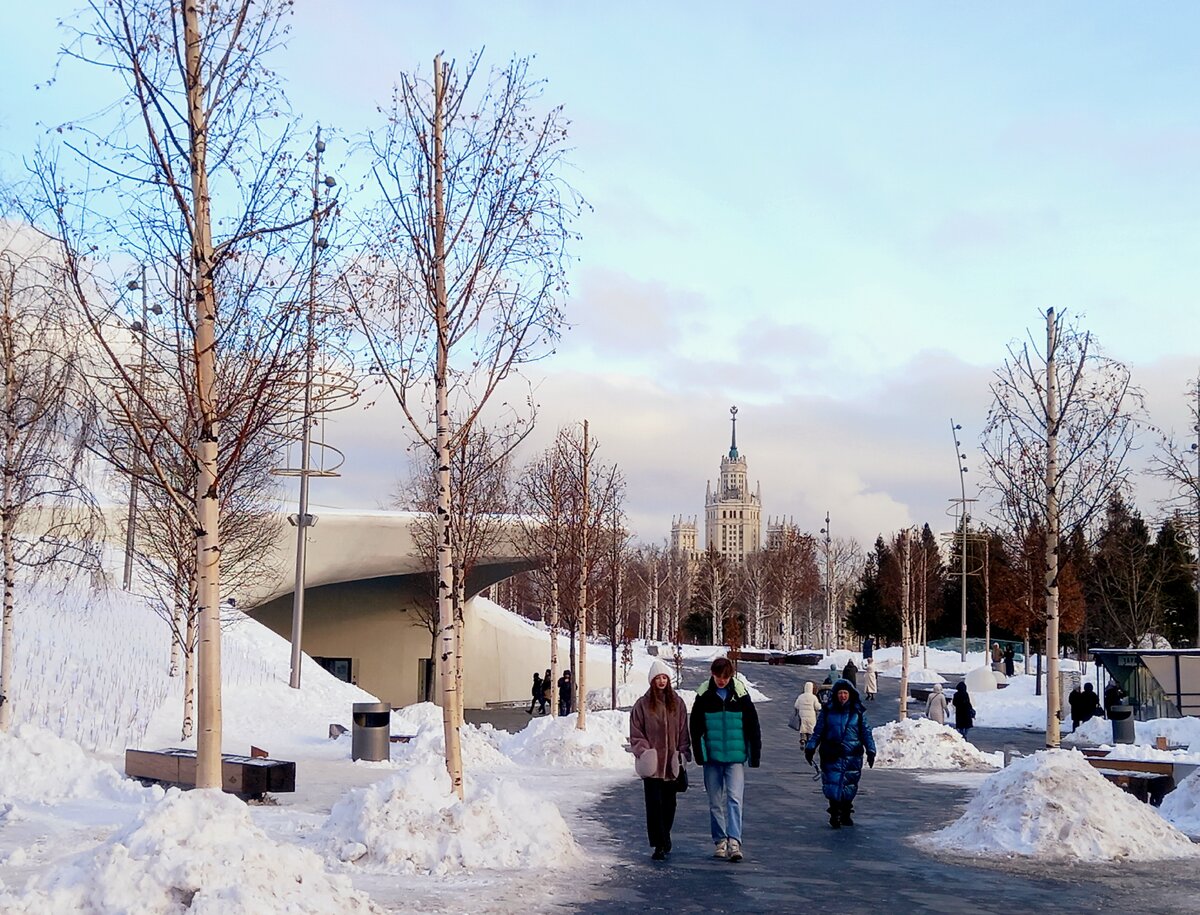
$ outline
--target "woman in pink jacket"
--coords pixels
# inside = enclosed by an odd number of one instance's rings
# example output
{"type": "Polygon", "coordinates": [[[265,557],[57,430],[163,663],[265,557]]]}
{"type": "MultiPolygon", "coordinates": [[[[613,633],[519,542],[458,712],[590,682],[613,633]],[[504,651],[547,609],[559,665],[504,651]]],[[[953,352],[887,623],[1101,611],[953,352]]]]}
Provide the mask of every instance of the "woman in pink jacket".
{"type": "Polygon", "coordinates": [[[670,668],[659,658],[652,663],[648,676],[650,688],[634,705],[630,718],[630,747],[636,759],[635,770],[643,780],[649,843],[654,849],[653,860],[663,860],[671,850],[670,834],[676,811],[677,779],[684,770],[685,762],[692,760],[687,710],[683,701],[672,688],[670,668]]]}

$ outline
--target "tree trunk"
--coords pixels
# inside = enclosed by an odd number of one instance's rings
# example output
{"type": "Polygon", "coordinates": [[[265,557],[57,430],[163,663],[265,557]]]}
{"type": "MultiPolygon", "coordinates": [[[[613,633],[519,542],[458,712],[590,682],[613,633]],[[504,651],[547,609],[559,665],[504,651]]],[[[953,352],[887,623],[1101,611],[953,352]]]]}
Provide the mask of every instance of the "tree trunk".
{"type": "Polygon", "coordinates": [[[898,719],[902,721],[907,718],[911,631],[910,622],[910,598],[911,594],[910,579],[910,569],[909,538],[908,531],[903,531],[900,536],[901,584],[901,625],[902,663],[898,719]]]}
{"type": "Polygon", "coordinates": [[[456,626],[454,607],[453,554],[451,541],[450,422],[448,399],[449,332],[447,310],[444,192],[443,109],[445,88],[443,67],[440,55],[434,61],[433,171],[434,223],[435,316],[437,339],[437,350],[435,376],[437,506],[435,520],[437,572],[438,577],[436,593],[440,649],[438,657],[442,696],[446,764],[452,789],[461,801],[463,797],[463,774],[457,710],[458,701],[456,626]]]}
{"type": "Polygon", "coordinates": [[[182,603],[176,600],[172,612],[171,643],[169,667],[169,677],[174,678],[179,676],[180,668],[181,640],[185,637],[183,631],[184,624],[182,603]]]}
{"type": "Polygon", "coordinates": [[[1046,503],[1045,585],[1047,678],[1046,691],[1046,748],[1057,748],[1060,743],[1061,702],[1058,675],[1059,607],[1058,570],[1059,522],[1057,450],[1059,411],[1056,368],[1057,326],[1054,309],[1047,309],[1046,398],[1047,441],[1045,477],[1046,503]]]}
{"type": "Polygon", "coordinates": [[[194,608],[189,608],[186,615],[185,642],[183,647],[184,667],[183,702],[182,706],[181,739],[188,740],[193,735],[195,723],[195,707],[197,668],[196,641],[196,613],[194,608]]]}
{"type": "Polygon", "coordinates": [[[211,212],[207,170],[207,144],[208,134],[206,84],[201,70],[201,42],[199,4],[190,0],[182,4],[184,28],[192,193],[192,271],[195,293],[196,410],[200,422],[195,496],[196,510],[196,564],[199,629],[197,649],[199,714],[196,781],[197,788],[220,788],[222,784],[221,759],[222,729],[221,675],[219,496],[217,482],[219,430],[216,419],[216,327],[217,307],[213,277],[213,256],[211,212]]]}

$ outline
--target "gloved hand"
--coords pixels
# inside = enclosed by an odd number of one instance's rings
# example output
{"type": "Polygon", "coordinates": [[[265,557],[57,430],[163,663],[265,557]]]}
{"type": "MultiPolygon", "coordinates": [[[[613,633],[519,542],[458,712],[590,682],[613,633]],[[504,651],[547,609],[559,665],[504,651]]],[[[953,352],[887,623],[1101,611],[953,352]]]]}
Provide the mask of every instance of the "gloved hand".
{"type": "Polygon", "coordinates": [[[807,763],[812,765],[814,761],[815,750],[806,748],[804,752],[804,755],[807,763]]]}
{"type": "Polygon", "coordinates": [[[757,768],[761,765],[759,761],[755,760],[749,762],[749,768],[757,768]]]}
{"type": "Polygon", "coordinates": [[[876,757],[876,753],[867,753],[867,759],[869,767],[873,768],[876,757]]]}

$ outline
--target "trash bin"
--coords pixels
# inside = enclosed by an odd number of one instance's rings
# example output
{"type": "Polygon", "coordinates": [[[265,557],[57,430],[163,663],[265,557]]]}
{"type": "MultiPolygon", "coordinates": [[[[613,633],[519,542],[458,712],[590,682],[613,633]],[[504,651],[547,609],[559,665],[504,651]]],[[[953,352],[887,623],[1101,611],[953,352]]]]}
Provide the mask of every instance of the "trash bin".
{"type": "Polygon", "coordinates": [[[353,703],[352,760],[384,761],[390,759],[390,722],[391,708],[389,703],[383,702],[373,703],[353,703]]]}
{"type": "Polygon", "coordinates": [[[1112,726],[1114,744],[1135,744],[1135,721],[1133,717],[1133,707],[1127,704],[1122,703],[1111,706],[1108,713],[1112,726]]]}

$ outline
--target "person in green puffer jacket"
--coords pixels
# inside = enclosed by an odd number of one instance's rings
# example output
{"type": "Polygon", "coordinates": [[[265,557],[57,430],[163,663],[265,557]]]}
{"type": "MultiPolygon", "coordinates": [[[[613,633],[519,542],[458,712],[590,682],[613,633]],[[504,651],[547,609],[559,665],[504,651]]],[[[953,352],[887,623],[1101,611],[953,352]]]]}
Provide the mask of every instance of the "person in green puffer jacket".
{"type": "Polygon", "coordinates": [[[742,801],[744,790],[744,766],[759,767],[761,751],[761,733],[757,713],[744,682],[734,678],[734,667],[727,657],[720,657],[712,662],[710,679],[698,688],[690,717],[692,751],[696,762],[703,765],[705,787],[709,802],[711,836],[715,846],[715,857],[735,861],[742,861],[742,801]]]}

